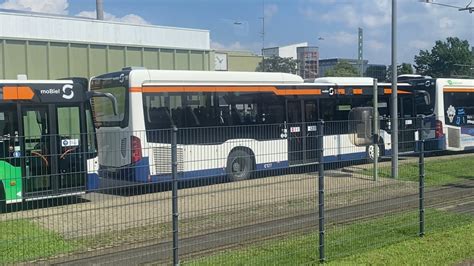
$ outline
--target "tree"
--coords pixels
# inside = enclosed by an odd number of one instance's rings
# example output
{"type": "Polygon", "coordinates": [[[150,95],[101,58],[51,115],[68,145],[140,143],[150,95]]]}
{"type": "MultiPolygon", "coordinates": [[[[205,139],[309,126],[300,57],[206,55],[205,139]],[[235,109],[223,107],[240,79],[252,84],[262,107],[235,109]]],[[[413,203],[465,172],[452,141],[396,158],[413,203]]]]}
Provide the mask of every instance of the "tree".
{"type": "Polygon", "coordinates": [[[355,77],[359,76],[359,71],[352,65],[346,61],[339,61],[333,68],[329,69],[325,72],[325,76],[328,77],[355,77]]]}
{"type": "MultiPolygon", "coordinates": [[[[411,64],[407,63],[402,63],[402,64],[397,66],[397,75],[409,74],[413,74],[413,68],[411,64]]],[[[388,82],[391,82],[392,78],[392,68],[390,65],[387,70],[387,74],[386,79],[388,82]]]]}
{"type": "Polygon", "coordinates": [[[298,61],[292,58],[284,58],[277,56],[273,56],[269,58],[264,58],[263,66],[261,61],[257,67],[256,71],[261,72],[274,72],[291,73],[295,74],[298,62],[298,61]]]}
{"type": "Polygon", "coordinates": [[[446,41],[444,42],[440,40],[436,41],[435,45],[430,51],[426,50],[421,50],[418,55],[415,56],[415,68],[417,72],[422,75],[428,75],[437,78],[441,77],[464,76],[470,76],[470,69],[474,63],[474,59],[471,50],[471,48],[467,40],[461,40],[456,37],[448,37],[446,41]]]}

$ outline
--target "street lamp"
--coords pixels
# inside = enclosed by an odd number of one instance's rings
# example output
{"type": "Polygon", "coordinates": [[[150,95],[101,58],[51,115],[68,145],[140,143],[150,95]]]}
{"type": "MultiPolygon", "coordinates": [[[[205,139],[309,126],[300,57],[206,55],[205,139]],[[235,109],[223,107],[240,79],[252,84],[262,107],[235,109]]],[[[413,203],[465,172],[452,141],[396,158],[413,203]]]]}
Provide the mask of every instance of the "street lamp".
{"type": "MultiPolygon", "coordinates": [[[[321,57],[321,52],[320,45],[318,45],[318,54],[316,70],[316,76],[319,77],[321,76],[320,70],[320,66],[319,61],[321,57]]],[[[325,38],[321,36],[319,36],[317,40],[320,42],[325,40],[325,38]]]]}
{"type": "Polygon", "coordinates": [[[473,0],[472,0],[464,7],[456,6],[442,3],[434,2],[434,0],[417,0],[420,2],[446,7],[458,9],[456,10],[461,11],[469,11],[469,13],[474,13],[474,7],[471,6],[473,0]]]}
{"type": "Polygon", "coordinates": [[[397,95],[398,97],[397,76],[397,0],[392,0],[392,20],[391,25],[392,37],[392,41],[391,45],[392,49],[391,57],[392,65],[392,82],[391,105],[391,136],[392,150],[391,171],[391,175],[394,179],[398,178],[398,102],[397,95]]]}

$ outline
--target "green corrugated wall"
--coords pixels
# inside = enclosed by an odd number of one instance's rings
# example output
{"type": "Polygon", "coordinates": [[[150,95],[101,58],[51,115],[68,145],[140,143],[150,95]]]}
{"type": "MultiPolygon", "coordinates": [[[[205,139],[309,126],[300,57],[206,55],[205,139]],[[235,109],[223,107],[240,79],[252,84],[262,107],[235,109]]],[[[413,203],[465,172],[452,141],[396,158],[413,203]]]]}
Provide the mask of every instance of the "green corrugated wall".
{"type": "Polygon", "coordinates": [[[93,44],[44,41],[0,39],[0,79],[16,79],[18,74],[27,74],[29,79],[54,79],[66,77],[90,77],[96,75],[119,70],[126,66],[143,66],[150,69],[189,70],[213,70],[213,53],[209,51],[145,47],[137,47],[93,44]]]}

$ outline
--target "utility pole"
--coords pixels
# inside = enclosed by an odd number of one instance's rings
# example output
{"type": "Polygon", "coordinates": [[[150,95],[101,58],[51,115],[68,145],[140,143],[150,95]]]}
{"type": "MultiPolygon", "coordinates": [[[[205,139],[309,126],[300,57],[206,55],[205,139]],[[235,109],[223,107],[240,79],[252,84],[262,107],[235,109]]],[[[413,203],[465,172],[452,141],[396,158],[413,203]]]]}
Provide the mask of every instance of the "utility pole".
{"type": "Polygon", "coordinates": [[[363,52],[363,30],[362,28],[358,28],[358,58],[360,66],[360,76],[363,77],[364,75],[364,69],[363,52]]]}
{"type": "Polygon", "coordinates": [[[391,105],[391,135],[392,153],[391,170],[391,174],[392,178],[398,178],[398,102],[397,95],[398,97],[397,76],[397,0],[392,0],[392,51],[391,55],[392,65],[392,82],[391,105]]]}
{"type": "Polygon", "coordinates": [[[261,16],[262,22],[262,30],[261,34],[262,40],[262,49],[261,53],[262,57],[262,71],[265,72],[265,60],[264,56],[265,42],[265,2],[266,1],[262,0],[262,18],[261,16]]]}
{"type": "Polygon", "coordinates": [[[103,0],[96,0],[96,8],[97,20],[104,20],[104,15],[103,4],[103,0]]]}

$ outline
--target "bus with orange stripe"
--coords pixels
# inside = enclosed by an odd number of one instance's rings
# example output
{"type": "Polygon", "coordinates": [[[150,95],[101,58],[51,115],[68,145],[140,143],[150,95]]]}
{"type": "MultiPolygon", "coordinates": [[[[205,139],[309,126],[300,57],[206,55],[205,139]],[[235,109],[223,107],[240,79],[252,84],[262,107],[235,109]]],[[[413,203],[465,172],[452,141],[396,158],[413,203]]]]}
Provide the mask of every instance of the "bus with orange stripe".
{"type": "MultiPolygon", "coordinates": [[[[214,176],[227,176],[232,180],[242,180],[251,177],[252,172],[313,164],[318,162],[316,142],[318,137],[317,124],[319,120],[325,120],[324,149],[324,160],[333,162],[373,158],[373,148],[353,145],[349,139],[348,114],[352,108],[371,105],[373,93],[373,80],[369,78],[322,78],[306,82],[297,75],[278,73],[150,70],[141,68],[137,69],[128,68],[121,71],[102,75],[92,78],[90,84],[91,91],[111,94],[117,99],[118,115],[113,114],[110,103],[100,98],[92,100],[97,133],[99,160],[99,173],[106,178],[120,179],[125,181],[154,182],[169,180],[171,171],[170,127],[178,127],[178,168],[181,178],[187,179],[214,176]]],[[[399,85],[401,103],[404,107],[402,117],[416,117],[416,93],[411,85],[403,83],[399,85]]],[[[379,101],[379,112],[383,118],[389,118],[391,86],[382,82],[378,87],[379,101]]],[[[380,156],[391,154],[390,125],[387,119],[382,127],[379,138],[380,156]]],[[[415,125],[415,120],[403,124],[403,139],[412,145],[405,150],[413,150],[416,135],[413,129],[415,125]]]]}
{"type": "Polygon", "coordinates": [[[43,199],[59,198],[81,194],[96,187],[98,182],[96,140],[89,98],[94,96],[114,98],[112,96],[88,91],[88,79],[75,78],[66,80],[0,80],[0,212],[4,212],[8,206],[18,203],[23,203],[43,199]]]}
{"type": "Polygon", "coordinates": [[[415,88],[422,89],[430,93],[431,100],[431,104],[424,109],[419,109],[418,114],[424,117],[424,137],[427,141],[427,147],[431,150],[441,151],[445,150],[452,151],[460,151],[474,149],[474,79],[452,79],[440,78],[436,79],[419,76],[403,80],[410,83],[415,88]]]}

